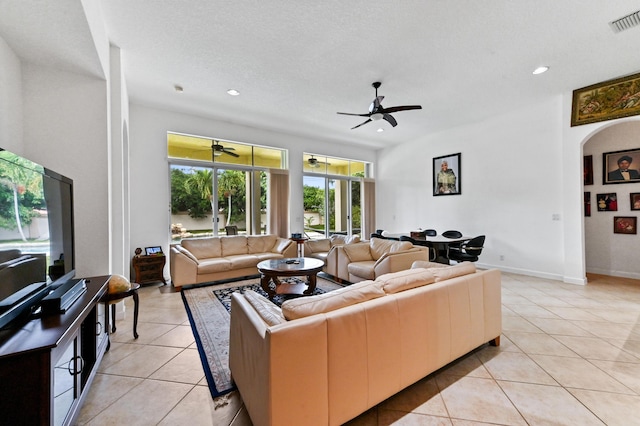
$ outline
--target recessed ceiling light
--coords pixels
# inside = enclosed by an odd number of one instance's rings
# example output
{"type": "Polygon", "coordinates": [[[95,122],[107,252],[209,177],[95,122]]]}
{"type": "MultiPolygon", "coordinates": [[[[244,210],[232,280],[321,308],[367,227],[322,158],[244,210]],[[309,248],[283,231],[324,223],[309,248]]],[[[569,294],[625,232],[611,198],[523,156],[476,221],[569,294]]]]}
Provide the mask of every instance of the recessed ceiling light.
{"type": "Polygon", "coordinates": [[[537,68],[533,71],[534,76],[535,75],[541,74],[549,70],[549,67],[547,66],[541,66],[537,68]]]}
{"type": "Polygon", "coordinates": [[[384,129],[382,128],[378,128],[377,131],[379,133],[384,132],[384,129]]]}
{"type": "Polygon", "coordinates": [[[176,92],[181,93],[185,90],[184,89],[182,86],[178,85],[174,85],[174,88],[176,92]]]}
{"type": "Polygon", "coordinates": [[[230,89],[226,91],[228,92],[227,93],[232,96],[237,96],[241,93],[235,89],[230,89]]]}

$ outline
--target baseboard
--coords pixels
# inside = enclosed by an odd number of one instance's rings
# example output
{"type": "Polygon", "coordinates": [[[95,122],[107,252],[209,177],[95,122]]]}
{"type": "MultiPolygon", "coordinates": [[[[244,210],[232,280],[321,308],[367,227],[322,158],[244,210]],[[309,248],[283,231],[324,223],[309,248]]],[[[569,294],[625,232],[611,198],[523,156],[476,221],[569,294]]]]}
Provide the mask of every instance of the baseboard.
{"type": "Polygon", "coordinates": [[[584,285],[588,282],[583,278],[567,277],[557,274],[553,274],[544,272],[525,269],[500,266],[476,262],[476,267],[483,269],[497,269],[503,272],[512,273],[520,275],[530,276],[540,278],[553,280],[571,284],[584,285]]]}

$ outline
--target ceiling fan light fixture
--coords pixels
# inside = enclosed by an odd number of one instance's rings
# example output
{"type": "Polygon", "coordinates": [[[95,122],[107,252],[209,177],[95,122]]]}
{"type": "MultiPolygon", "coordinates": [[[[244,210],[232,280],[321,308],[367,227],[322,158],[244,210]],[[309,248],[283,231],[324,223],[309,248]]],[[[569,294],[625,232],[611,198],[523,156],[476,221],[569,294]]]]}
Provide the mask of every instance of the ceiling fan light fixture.
{"type": "Polygon", "coordinates": [[[384,129],[382,128],[378,128],[377,131],[379,133],[384,132],[384,129]]]}
{"type": "Polygon", "coordinates": [[[214,150],[213,152],[213,156],[216,157],[217,157],[221,156],[223,152],[221,151],[214,150]]]}
{"type": "Polygon", "coordinates": [[[227,93],[232,96],[237,96],[241,93],[237,90],[235,89],[231,89],[227,90],[227,93]]]}
{"type": "Polygon", "coordinates": [[[534,75],[538,75],[544,73],[549,70],[549,67],[547,66],[539,66],[532,72],[534,75]]]}
{"type": "Polygon", "coordinates": [[[380,120],[384,117],[382,113],[373,113],[375,114],[371,114],[371,116],[369,118],[374,121],[376,121],[380,120]]]}

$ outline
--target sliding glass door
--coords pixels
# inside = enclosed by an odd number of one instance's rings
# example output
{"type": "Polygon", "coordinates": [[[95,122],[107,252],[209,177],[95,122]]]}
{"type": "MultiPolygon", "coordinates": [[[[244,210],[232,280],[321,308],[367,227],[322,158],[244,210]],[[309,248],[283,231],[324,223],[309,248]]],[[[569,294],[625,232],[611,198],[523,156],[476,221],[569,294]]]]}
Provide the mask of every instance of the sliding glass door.
{"type": "Polygon", "coordinates": [[[305,234],[308,238],[315,239],[326,238],[333,234],[341,234],[348,235],[359,232],[361,220],[360,213],[360,180],[343,179],[306,175],[303,178],[304,213],[305,223],[305,234]]]}

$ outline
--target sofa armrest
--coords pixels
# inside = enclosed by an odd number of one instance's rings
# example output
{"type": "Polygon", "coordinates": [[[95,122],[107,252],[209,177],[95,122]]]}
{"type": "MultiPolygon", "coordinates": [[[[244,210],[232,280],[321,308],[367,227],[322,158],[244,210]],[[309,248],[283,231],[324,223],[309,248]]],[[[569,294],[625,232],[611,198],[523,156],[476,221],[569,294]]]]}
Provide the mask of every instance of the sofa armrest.
{"type": "Polygon", "coordinates": [[[272,251],[276,253],[282,254],[284,258],[292,258],[297,257],[297,243],[289,239],[278,237],[272,251]]]}
{"type": "Polygon", "coordinates": [[[429,251],[424,247],[415,247],[409,250],[383,254],[374,265],[374,274],[376,278],[383,274],[395,272],[402,270],[410,269],[414,261],[429,261],[429,251]]]}
{"type": "Polygon", "coordinates": [[[187,250],[180,246],[172,246],[170,250],[170,274],[172,283],[176,288],[186,284],[193,284],[197,282],[197,271],[198,263],[196,258],[187,250]]]}

